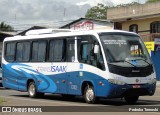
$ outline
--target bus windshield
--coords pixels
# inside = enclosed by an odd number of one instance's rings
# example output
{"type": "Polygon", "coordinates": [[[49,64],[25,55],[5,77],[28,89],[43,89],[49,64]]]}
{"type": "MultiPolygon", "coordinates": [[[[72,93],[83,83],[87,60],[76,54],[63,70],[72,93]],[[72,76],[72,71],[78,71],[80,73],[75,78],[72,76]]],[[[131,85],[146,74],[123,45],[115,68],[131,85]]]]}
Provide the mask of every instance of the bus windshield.
{"type": "Polygon", "coordinates": [[[101,33],[100,36],[102,42],[106,55],[107,62],[113,64],[122,63],[126,65],[126,64],[132,66],[138,65],[142,66],[145,65],[150,65],[151,62],[150,57],[147,50],[146,49],[143,43],[139,37],[139,36],[133,34],[123,33],[101,33]]]}

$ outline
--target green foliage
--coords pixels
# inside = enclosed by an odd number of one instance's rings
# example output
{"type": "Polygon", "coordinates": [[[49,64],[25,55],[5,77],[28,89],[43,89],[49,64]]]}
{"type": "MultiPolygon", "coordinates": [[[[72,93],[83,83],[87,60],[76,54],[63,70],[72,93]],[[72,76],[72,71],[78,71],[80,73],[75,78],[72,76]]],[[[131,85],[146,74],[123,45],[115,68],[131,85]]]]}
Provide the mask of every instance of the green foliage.
{"type": "Polygon", "coordinates": [[[123,7],[135,5],[141,4],[137,2],[133,2],[131,3],[125,4],[121,4],[114,7],[123,7]]]}
{"type": "Polygon", "coordinates": [[[3,22],[1,22],[0,25],[0,31],[2,31],[13,32],[14,30],[14,28],[12,26],[8,25],[3,22]]]}
{"type": "Polygon", "coordinates": [[[107,12],[108,6],[103,5],[105,4],[100,4],[100,2],[98,5],[93,7],[89,9],[88,10],[85,16],[86,18],[97,19],[106,19],[107,17],[107,12]]]}
{"type": "Polygon", "coordinates": [[[156,2],[160,1],[160,0],[147,0],[146,4],[147,3],[156,2]]]}
{"type": "Polygon", "coordinates": [[[92,7],[89,9],[88,10],[85,16],[86,18],[97,19],[107,19],[107,9],[110,8],[118,7],[122,7],[134,5],[140,4],[137,2],[131,2],[133,3],[126,4],[122,4],[115,6],[112,7],[106,6],[105,5],[100,3],[96,6],[92,7]]]}

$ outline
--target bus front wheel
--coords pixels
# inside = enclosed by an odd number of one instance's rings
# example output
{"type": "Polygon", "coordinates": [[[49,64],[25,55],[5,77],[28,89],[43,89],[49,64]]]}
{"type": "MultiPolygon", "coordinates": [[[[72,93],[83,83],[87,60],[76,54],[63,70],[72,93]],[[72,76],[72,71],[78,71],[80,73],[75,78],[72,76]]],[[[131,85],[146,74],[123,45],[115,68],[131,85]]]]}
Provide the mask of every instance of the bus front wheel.
{"type": "Polygon", "coordinates": [[[130,104],[134,104],[138,101],[139,97],[140,96],[128,96],[124,97],[127,103],[130,104]]]}
{"type": "Polygon", "coordinates": [[[85,90],[84,91],[84,96],[85,100],[88,104],[92,104],[95,103],[96,99],[95,92],[94,93],[94,88],[91,86],[86,86],[85,90]]]}

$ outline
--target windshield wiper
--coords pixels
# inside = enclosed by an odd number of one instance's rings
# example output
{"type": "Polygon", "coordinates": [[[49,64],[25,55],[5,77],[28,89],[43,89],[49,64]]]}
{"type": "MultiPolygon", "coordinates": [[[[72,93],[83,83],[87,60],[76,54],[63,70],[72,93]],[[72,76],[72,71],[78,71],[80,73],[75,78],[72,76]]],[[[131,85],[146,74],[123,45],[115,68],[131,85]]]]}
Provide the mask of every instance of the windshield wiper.
{"type": "MultiPolygon", "coordinates": [[[[113,62],[117,62],[124,62],[122,63],[126,62],[131,65],[135,67],[137,67],[137,66],[133,64],[130,62],[129,63],[130,59],[129,61],[125,60],[120,60],[116,61],[113,62]]],[[[111,64],[111,63],[110,62],[110,64],[111,64]]]]}
{"type": "Polygon", "coordinates": [[[127,61],[137,60],[135,61],[140,60],[141,60],[145,62],[149,65],[151,64],[147,61],[145,60],[147,59],[141,58],[137,57],[139,58],[127,59],[127,61]]]}
{"type": "Polygon", "coordinates": [[[135,67],[137,67],[137,66],[130,62],[126,60],[123,61],[126,62],[135,67]]]}
{"type": "Polygon", "coordinates": [[[147,61],[145,60],[147,59],[140,58],[135,60],[142,60],[148,64],[149,65],[151,64],[147,61]]]}

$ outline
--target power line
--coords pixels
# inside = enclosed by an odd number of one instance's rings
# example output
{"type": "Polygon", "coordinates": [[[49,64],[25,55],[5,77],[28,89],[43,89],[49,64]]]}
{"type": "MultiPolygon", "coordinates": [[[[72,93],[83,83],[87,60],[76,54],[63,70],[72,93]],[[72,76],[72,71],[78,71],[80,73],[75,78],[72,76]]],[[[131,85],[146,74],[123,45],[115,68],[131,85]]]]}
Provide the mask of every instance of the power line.
{"type": "Polygon", "coordinates": [[[21,23],[15,22],[17,23],[13,22],[5,21],[7,23],[14,25],[27,25],[40,24],[48,24],[52,23],[55,24],[59,24],[67,22],[74,21],[75,19],[74,20],[70,20],[58,21],[51,21],[47,22],[33,23],[21,23]]]}
{"type": "Polygon", "coordinates": [[[36,23],[38,22],[34,23],[21,23],[14,21],[16,22],[12,21],[13,22],[9,21],[5,21],[6,23],[14,27],[16,31],[22,31],[33,26],[41,26],[50,27],[54,28],[52,27],[57,28],[66,24],[70,22],[76,20],[74,19],[71,20],[67,20],[55,21],[42,22],[36,23]]]}

